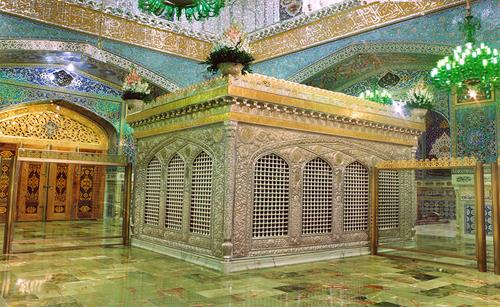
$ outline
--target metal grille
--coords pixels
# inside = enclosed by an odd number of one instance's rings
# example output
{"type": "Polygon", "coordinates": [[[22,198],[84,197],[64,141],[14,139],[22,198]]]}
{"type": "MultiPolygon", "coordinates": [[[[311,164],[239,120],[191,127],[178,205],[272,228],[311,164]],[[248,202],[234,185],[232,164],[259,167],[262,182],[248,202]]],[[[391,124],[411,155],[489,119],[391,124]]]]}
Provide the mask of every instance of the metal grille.
{"type": "Polygon", "coordinates": [[[332,214],[333,192],[333,172],[329,164],[320,158],[315,158],[306,164],[303,174],[303,196],[302,219],[302,234],[312,234],[329,233],[332,229],[332,214]]]}
{"type": "Polygon", "coordinates": [[[211,200],[212,196],[212,169],[213,165],[211,157],[204,152],[201,152],[193,162],[192,175],[192,188],[191,197],[190,220],[190,231],[197,234],[206,235],[210,235],[211,200]]]}
{"type": "Polygon", "coordinates": [[[385,170],[379,171],[378,186],[378,204],[379,208],[378,213],[378,221],[379,229],[391,229],[400,227],[399,226],[399,176],[397,171],[385,170]]]}
{"type": "Polygon", "coordinates": [[[350,231],[367,230],[368,226],[368,215],[369,201],[368,199],[369,195],[368,188],[369,184],[368,179],[368,169],[360,163],[356,161],[346,166],[344,181],[344,231],[350,231]]]}
{"type": "Polygon", "coordinates": [[[144,222],[149,225],[158,226],[159,224],[160,195],[161,177],[161,166],[160,162],[157,158],[153,158],[148,165],[146,173],[145,201],[144,212],[144,222]]]}
{"type": "Polygon", "coordinates": [[[259,159],[256,164],[254,176],[253,231],[253,238],[279,236],[284,236],[288,234],[289,195],[289,166],[283,159],[274,154],[269,154],[259,159]]]}
{"type": "Polygon", "coordinates": [[[183,205],[184,195],[185,164],[180,156],[176,154],[170,161],[167,167],[166,186],[166,196],[165,227],[171,229],[180,230],[182,226],[183,205]]]}

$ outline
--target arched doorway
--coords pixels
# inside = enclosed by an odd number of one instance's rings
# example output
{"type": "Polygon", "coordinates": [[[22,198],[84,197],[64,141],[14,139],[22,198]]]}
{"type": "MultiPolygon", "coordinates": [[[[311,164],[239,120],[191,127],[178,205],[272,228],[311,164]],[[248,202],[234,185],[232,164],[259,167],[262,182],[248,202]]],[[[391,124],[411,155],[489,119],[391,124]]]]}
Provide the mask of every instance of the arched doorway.
{"type": "Polygon", "coordinates": [[[112,125],[86,110],[63,101],[51,101],[26,104],[0,110],[0,150],[1,162],[0,185],[0,217],[10,225],[15,224],[8,233],[16,246],[27,246],[29,250],[37,250],[38,246],[48,245],[52,246],[59,240],[75,242],[80,239],[84,244],[90,238],[102,239],[107,237],[122,238],[123,226],[123,209],[128,208],[123,197],[126,160],[122,159],[120,163],[111,161],[110,151],[114,151],[117,143],[117,135],[112,125]],[[41,237],[44,241],[35,243],[37,236],[41,237]]]}
{"type": "MultiPolygon", "coordinates": [[[[17,189],[17,221],[40,221],[99,218],[102,209],[98,205],[103,196],[104,188],[105,169],[100,166],[84,166],[67,163],[53,163],[26,161],[21,164],[17,189]],[[92,188],[91,196],[87,196],[85,204],[77,200],[82,198],[92,188]]],[[[80,113],[59,104],[51,103],[40,103],[16,107],[0,112],[0,141],[3,151],[7,150],[13,153],[20,148],[38,149],[60,151],[82,151],[106,153],[109,147],[109,135],[101,125],[80,113]]]]}

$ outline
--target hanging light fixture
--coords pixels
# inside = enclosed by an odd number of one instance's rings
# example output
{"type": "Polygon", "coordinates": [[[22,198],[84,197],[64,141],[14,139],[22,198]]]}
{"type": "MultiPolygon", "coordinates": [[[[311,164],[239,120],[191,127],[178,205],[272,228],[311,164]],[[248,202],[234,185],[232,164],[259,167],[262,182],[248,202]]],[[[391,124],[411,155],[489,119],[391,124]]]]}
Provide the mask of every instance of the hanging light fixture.
{"type": "Polygon", "coordinates": [[[383,89],[378,89],[377,87],[373,87],[372,90],[368,89],[360,94],[359,96],[360,98],[376,102],[382,104],[390,105],[394,102],[391,95],[387,90],[383,89]]]}
{"type": "Polygon", "coordinates": [[[175,17],[179,20],[183,14],[187,20],[202,20],[211,17],[215,17],[219,15],[220,11],[225,5],[226,0],[139,0],[139,8],[144,11],[150,12],[158,16],[162,15],[171,21],[175,17]]]}
{"type": "Polygon", "coordinates": [[[453,55],[445,57],[437,62],[437,66],[431,70],[431,79],[437,87],[449,90],[455,88],[459,93],[463,86],[471,87],[475,87],[479,86],[488,96],[492,84],[496,83],[500,78],[500,71],[498,50],[494,48],[490,48],[484,43],[476,44],[475,33],[480,27],[480,21],[471,15],[471,10],[470,1],[468,0],[466,6],[466,17],[460,28],[464,33],[466,38],[466,42],[464,46],[457,46],[453,51],[453,55]]]}

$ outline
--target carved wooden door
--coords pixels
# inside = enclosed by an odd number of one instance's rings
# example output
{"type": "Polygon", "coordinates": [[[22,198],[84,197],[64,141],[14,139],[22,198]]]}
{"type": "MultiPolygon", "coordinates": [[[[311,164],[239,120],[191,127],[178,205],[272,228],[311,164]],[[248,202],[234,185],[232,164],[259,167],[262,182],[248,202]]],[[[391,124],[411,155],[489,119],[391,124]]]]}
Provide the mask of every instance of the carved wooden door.
{"type": "Polygon", "coordinates": [[[46,176],[45,163],[29,162],[22,162],[20,169],[20,174],[18,191],[17,212],[17,221],[41,221],[43,217],[43,212],[45,208],[46,194],[45,190],[46,176]]]}
{"type": "Polygon", "coordinates": [[[51,163],[48,178],[48,198],[46,218],[47,221],[56,220],[69,220],[71,216],[71,211],[73,180],[74,168],[76,167],[73,165],[61,163],[51,163]]]}
{"type": "Polygon", "coordinates": [[[1,158],[0,165],[0,222],[5,222],[6,220],[7,207],[8,205],[9,191],[11,167],[11,160],[15,155],[15,150],[13,150],[2,148],[0,152],[0,160],[1,158]]]}
{"type": "Polygon", "coordinates": [[[74,212],[74,219],[102,219],[105,182],[105,167],[101,166],[83,165],[77,165],[75,168],[75,194],[76,198],[74,212]]]}

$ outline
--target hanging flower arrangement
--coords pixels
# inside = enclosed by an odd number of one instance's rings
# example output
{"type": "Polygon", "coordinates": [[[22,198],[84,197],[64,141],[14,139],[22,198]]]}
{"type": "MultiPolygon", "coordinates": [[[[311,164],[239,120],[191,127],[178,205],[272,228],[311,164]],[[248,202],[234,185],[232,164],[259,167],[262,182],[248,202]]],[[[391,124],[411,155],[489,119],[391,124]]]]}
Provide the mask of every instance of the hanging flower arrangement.
{"type": "Polygon", "coordinates": [[[221,37],[214,43],[213,48],[206,61],[201,64],[208,64],[207,70],[215,74],[219,71],[221,71],[223,75],[246,73],[251,72],[250,65],[254,60],[254,58],[251,53],[249,45],[245,35],[240,25],[232,23],[230,27],[224,31],[221,37]],[[238,68],[233,72],[227,72],[225,68],[235,66],[238,68]]]}
{"type": "Polygon", "coordinates": [[[427,86],[423,80],[420,80],[416,85],[416,86],[409,90],[406,96],[406,107],[410,109],[418,108],[425,109],[432,109],[432,105],[434,98],[434,96],[432,92],[427,86]]]}
{"type": "Polygon", "coordinates": [[[131,99],[138,99],[143,100],[148,97],[151,93],[150,85],[138,74],[133,67],[126,77],[123,83],[122,88],[123,93],[122,94],[122,99],[126,100],[131,99]]]}

